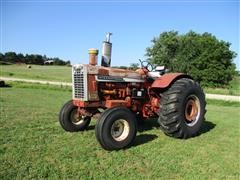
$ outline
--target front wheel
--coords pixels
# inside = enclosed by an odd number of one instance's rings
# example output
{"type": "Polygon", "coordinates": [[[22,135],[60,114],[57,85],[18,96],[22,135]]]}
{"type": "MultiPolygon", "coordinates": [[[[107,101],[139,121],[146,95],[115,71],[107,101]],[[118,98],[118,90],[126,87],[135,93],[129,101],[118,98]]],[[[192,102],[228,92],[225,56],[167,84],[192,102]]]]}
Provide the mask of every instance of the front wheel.
{"type": "Polygon", "coordinates": [[[107,150],[118,150],[130,146],[131,144],[134,140],[136,136],[137,129],[136,124],[136,118],[134,114],[128,109],[124,107],[115,107],[113,108],[107,109],[101,116],[98,120],[95,129],[96,138],[102,147],[107,150]]]}
{"type": "Polygon", "coordinates": [[[163,130],[165,134],[178,138],[188,138],[197,135],[200,130],[202,124],[204,120],[206,102],[205,101],[205,96],[199,84],[194,81],[190,79],[182,78],[173,83],[171,87],[163,93],[162,92],[162,97],[160,103],[160,110],[159,117],[158,121],[162,130],[163,130]]]}
{"type": "Polygon", "coordinates": [[[72,132],[77,131],[82,131],[86,129],[90,123],[91,119],[91,117],[78,115],[77,111],[77,107],[73,105],[72,100],[71,100],[67,102],[62,108],[59,115],[59,120],[60,124],[64,130],[72,132]]]}

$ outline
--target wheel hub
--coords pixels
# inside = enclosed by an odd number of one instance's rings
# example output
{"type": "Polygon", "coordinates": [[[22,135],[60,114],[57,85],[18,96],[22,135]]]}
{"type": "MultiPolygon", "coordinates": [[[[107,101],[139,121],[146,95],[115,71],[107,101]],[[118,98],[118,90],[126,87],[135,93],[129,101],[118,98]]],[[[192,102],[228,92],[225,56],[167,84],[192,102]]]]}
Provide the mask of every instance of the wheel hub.
{"type": "Polygon", "coordinates": [[[185,117],[187,125],[191,126],[195,124],[198,120],[200,115],[200,102],[197,96],[193,95],[192,95],[187,98],[187,101],[185,109],[185,117]]]}
{"type": "Polygon", "coordinates": [[[126,139],[129,134],[130,130],[130,129],[129,125],[127,121],[123,119],[118,119],[120,120],[116,120],[112,125],[111,130],[111,135],[114,140],[118,141],[122,141],[126,139]]]}
{"type": "Polygon", "coordinates": [[[76,125],[79,125],[83,123],[84,121],[84,116],[79,115],[76,109],[72,111],[71,116],[71,122],[76,125]]]}

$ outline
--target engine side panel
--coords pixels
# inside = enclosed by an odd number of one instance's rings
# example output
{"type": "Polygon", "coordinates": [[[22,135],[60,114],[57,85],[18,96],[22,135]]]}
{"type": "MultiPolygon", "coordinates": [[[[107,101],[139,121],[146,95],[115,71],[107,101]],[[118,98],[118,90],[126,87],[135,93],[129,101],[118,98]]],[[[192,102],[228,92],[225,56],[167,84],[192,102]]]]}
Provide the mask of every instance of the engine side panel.
{"type": "Polygon", "coordinates": [[[73,100],[75,106],[82,107],[110,107],[123,105],[128,107],[132,106],[136,110],[140,108],[139,104],[141,104],[148,99],[147,87],[145,81],[145,77],[134,71],[103,67],[87,65],[80,64],[73,66],[73,100]]]}

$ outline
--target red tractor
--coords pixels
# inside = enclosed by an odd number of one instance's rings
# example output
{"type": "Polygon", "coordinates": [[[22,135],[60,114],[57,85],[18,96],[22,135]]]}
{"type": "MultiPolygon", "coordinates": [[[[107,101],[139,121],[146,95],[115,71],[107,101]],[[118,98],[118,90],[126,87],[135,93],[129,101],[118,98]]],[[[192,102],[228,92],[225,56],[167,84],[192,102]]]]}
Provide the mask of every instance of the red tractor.
{"type": "Polygon", "coordinates": [[[82,131],[86,129],[93,117],[98,119],[95,128],[95,134],[98,141],[103,148],[107,150],[116,150],[128,147],[132,144],[136,136],[137,128],[137,121],[147,121],[148,118],[158,118],[158,123],[165,134],[177,138],[187,138],[195,136],[199,131],[204,120],[206,102],[204,93],[198,83],[196,82],[188,75],[180,73],[166,73],[158,66],[154,71],[151,64],[145,61],[141,61],[142,67],[136,71],[119,69],[109,67],[111,60],[111,51],[110,34],[108,34],[106,41],[103,42],[102,55],[102,62],[101,66],[97,66],[97,58],[98,50],[94,49],[89,49],[89,64],[77,64],[72,67],[72,80],[73,86],[72,93],[73,99],[67,102],[62,108],[59,115],[59,120],[62,127],[67,131],[82,131]]]}

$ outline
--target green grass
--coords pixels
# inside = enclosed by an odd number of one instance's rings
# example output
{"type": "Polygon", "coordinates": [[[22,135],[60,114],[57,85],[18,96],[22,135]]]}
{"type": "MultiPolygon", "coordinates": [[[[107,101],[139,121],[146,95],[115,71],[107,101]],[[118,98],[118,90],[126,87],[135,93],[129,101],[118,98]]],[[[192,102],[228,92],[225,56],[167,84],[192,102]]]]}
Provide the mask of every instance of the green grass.
{"type": "Polygon", "coordinates": [[[67,179],[71,178],[78,179],[130,179],[239,179],[239,152],[240,124],[239,119],[240,115],[239,111],[240,103],[233,103],[229,104],[221,101],[208,101],[207,109],[206,122],[203,127],[200,136],[186,140],[181,140],[168,137],[161,132],[157,127],[155,121],[151,121],[146,124],[137,135],[135,143],[131,148],[124,150],[110,152],[104,151],[96,141],[94,129],[95,121],[92,121],[89,130],[82,132],[71,133],[63,131],[58,122],[58,114],[62,105],[71,98],[71,93],[69,89],[57,87],[50,89],[45,85],[40,86],[15,83],[11,83],[12,87],[0,89],[1,93],[0,104],[1,109],[0,132],[0,179],[13,179],[52,178],[56,179],[63,178],[67,179]]]}
{"type": "Polygon", "coordinates": [[[57,81],[66,82],[71,82],[71,67],[63,66],[47,66],[35,65],[31,65],[31,68],[27,68],[27,65],[0,65],[1,72],[0,76],[18,78],[32,79],[41,80],[57,81]]]}
{"type": "Polygon", "coordinates": [[[206,93],[218,94],[231,95],[235,95],[240,96],[240,76],[235,76],[233,80],[230,83],[229,87],[223,88],[206,88],[204,89],[206,93]]]}

